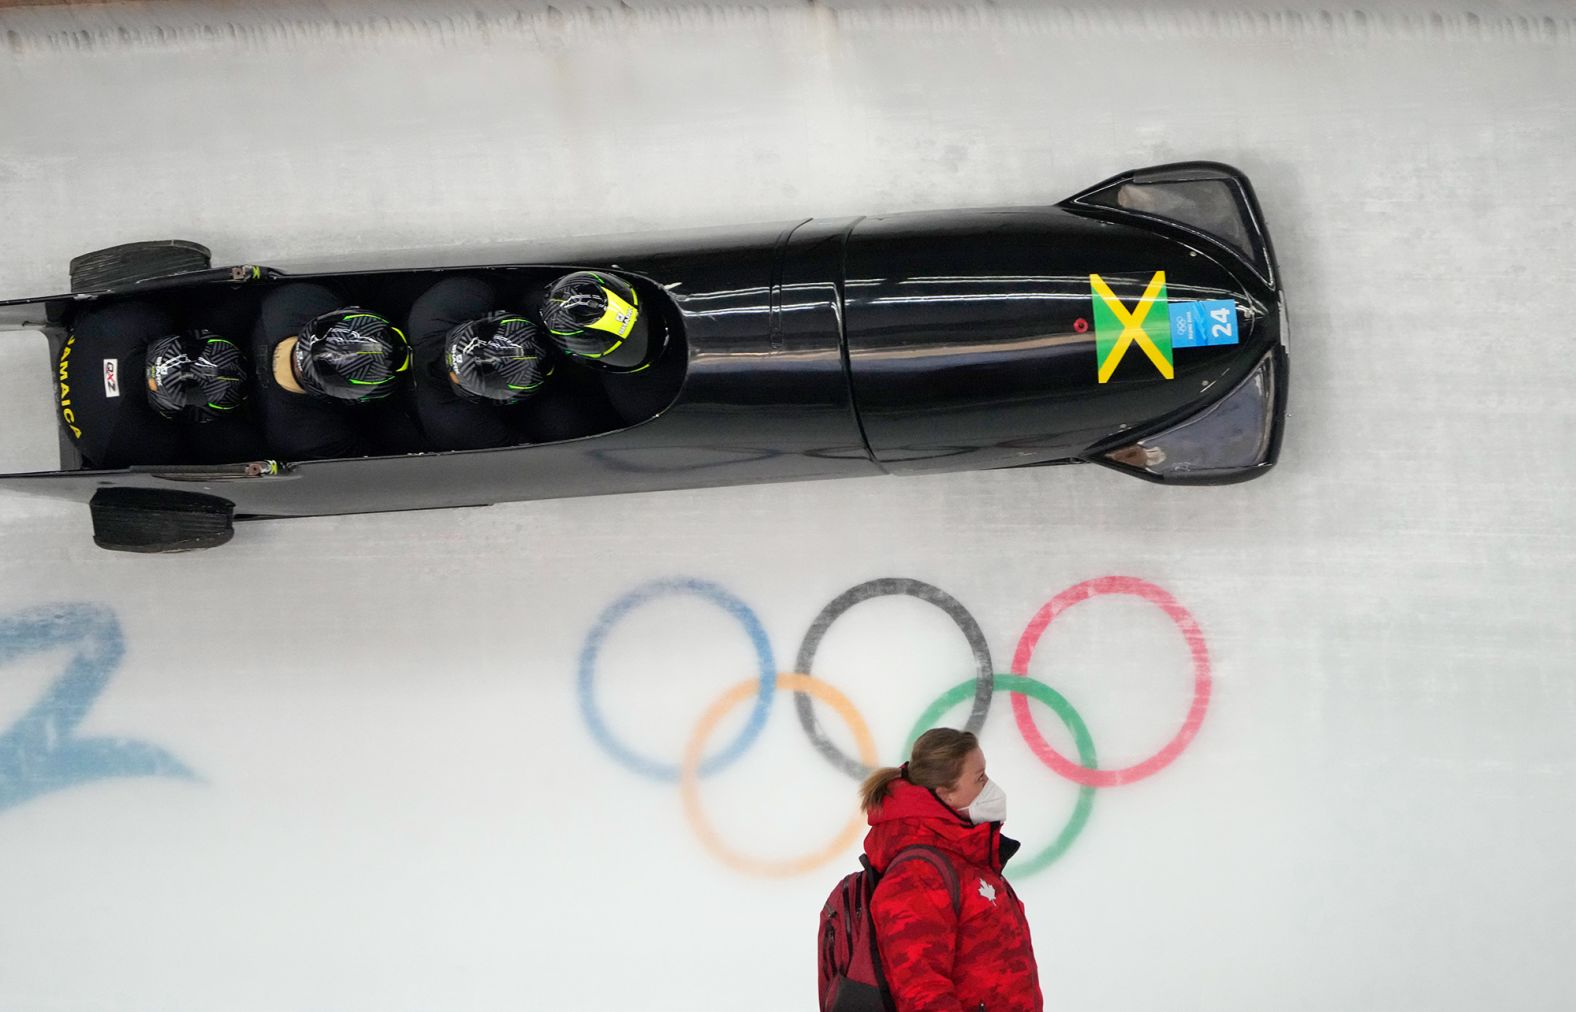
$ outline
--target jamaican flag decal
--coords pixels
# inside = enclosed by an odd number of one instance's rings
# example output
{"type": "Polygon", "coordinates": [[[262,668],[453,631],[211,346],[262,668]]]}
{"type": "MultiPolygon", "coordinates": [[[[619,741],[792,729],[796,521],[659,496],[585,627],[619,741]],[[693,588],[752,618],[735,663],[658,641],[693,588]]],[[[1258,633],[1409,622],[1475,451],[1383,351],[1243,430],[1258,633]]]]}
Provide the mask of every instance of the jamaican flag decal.
{"type": "Polygon", "coordinates": [[[1099,384],[1107,383],[1131,347],[1137,345],[1165,379],[1174,379],[1174,369],[1170,317],[1167,300],[1165,272],[1156,270],[1136,303],[1129,307],[1114,294],[1109,284],[1098,274],[1090,274],[1099,384]]]}

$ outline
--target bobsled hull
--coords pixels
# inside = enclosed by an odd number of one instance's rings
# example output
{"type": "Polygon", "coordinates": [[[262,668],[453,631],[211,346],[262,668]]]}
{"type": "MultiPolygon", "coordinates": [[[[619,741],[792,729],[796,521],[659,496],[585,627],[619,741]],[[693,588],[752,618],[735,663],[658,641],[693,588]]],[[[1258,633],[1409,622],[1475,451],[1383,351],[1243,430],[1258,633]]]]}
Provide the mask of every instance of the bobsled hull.
{"type": "Polygon", "coordinates": [[[457,272],[517,282],[583,268],[618,273],[633,284],[668,336],[663,357],[644,372],[606,376],[623,404],[642,405],[621,427],[583,438],[490,449],[340,459],[84,470],[72,444],[63,437],[61,470],[0,476],[0,488],[90,502],[100,545],[148,552],[203,547],[229,540],[232,519],[361,513],[760,482],[1003,468],[1091,461],[1143,478],[1173,484],[1218,484],[1253,478],[1275,464],[1282,432],[1288,378],[1281,279],[1257,201],[1243,173],[1214,163],[1183,163],[1124,173],[1054,205],[801,220],[760,226],[562,241],[382,258],[382,264],[210,268],[202,246],[172,241],[136,275],[93,274],[96,253],[83,257],[70,294],[0,303],[0,327],[43,330],[58,348],[83,307],[136,297],[179,308],[198,300],[252,300],[288,280],[324,280],[396,319],[428,285],[457,272]]]}

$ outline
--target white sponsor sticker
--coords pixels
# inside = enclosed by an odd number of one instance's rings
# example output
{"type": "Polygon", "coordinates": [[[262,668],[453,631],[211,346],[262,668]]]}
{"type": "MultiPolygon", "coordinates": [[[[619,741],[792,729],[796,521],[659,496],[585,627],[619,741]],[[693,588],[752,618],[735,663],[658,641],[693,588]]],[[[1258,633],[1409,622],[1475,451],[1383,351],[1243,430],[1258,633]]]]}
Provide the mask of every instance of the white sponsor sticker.
{"type": "Polygon", "coordinates": [[[120,397],[119,384],[118,359],[104,359],[103,364],[104,388],[106,397],[120,397]]]}

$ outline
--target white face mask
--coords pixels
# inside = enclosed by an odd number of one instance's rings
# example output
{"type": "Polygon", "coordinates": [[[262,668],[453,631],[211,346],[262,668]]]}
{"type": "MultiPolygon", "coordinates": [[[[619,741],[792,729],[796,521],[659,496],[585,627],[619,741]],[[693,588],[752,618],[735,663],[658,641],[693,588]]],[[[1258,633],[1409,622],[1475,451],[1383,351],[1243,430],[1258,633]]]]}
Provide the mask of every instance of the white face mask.
{"type": "Polygon", "coordinates": [[[987,783],[975,800],[967,807],[966,811],[972,823],[976,825],[992,822],[1004,821],[1006,813],[1006,794],[993,780],[987,780],[987,783]]]}

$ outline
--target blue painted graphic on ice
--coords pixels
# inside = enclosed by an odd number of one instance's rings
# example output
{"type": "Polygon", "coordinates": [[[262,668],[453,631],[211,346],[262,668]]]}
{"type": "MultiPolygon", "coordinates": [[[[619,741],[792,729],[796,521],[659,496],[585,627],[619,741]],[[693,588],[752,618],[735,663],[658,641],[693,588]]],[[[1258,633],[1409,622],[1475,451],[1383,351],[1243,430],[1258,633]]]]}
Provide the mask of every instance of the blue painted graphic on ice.
{"type": "Polygon", "coordinates": [[[38,702],[0,735],[0,811],[47,792],[106,778],[137,776],[194,777],[190,770],[167,752],[146,742],[116,737],[77,738],[73,733],[102,691],[124,655],[124,638],[115,614],[102,606],[87,604],[36,608],[0,618],[0,666],[28,655],[66,647],[73,651],[65,667],[38,702]]]}
{"type": "Polygon", "coordinates": [[[1211,300],[1191,302],[1172,302],[1168,304],[1173,349],[1238,344],[1239,338],[1236,303],[1230,300],[1211,300]]]}
{"type": "Polygon", "coordinates": [[[603,717],[595,699],[595,676],[598,655],[609,632],[625,614],[646,603],[671,594],[693,595],[712,603],[739,621],[750,639],[759,662],[758,689],[750,718],[733,743],[717,754],[704,759],[699,766],[700,775],[709,776],[740,758],[763,730],[775,692],[777,669],[766,632],[754,610],[721,585],[705,580],[682,578],[654,581],[635,588],[604,610],[588,635],[580,655],[578,679],[580,707],[591,733],[615,758],[638,773],[660,781],[676,782],[681,778],[678,763],[666,763],[643,756],[619,741],[603,717]]]}

